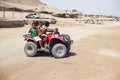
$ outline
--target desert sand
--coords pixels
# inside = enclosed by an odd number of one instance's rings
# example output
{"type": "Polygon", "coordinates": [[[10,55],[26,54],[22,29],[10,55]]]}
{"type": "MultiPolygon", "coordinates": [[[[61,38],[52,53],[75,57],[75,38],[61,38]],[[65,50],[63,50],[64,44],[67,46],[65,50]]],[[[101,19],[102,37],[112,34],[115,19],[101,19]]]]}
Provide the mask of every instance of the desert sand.
{"type": "Polygon", "coordinates": [[[69,54],[66,58],[59,59],[55,59],[55,58],[50,56],[50,55],[45,54],[41,54],[36,57],[26,57],[25,53],[24,52],[24,46],[25,44],[24,39],[21,35],[26,34],[30,27],[26,26],[21,28],[13,28],[5,29],[7,28],[0,29],[0,76],[0,80],[51,80],[120,80],[120,73],[119,69],[120,65],[120,47],[119,43],[120,37],[120,24],[116,23],[118,24],[113,23],[115,24],[103,25],[84,25],[73,27],[58,27],[61,33],[65,33],[69,34],[74,41],[71,50],[69,54]]]}

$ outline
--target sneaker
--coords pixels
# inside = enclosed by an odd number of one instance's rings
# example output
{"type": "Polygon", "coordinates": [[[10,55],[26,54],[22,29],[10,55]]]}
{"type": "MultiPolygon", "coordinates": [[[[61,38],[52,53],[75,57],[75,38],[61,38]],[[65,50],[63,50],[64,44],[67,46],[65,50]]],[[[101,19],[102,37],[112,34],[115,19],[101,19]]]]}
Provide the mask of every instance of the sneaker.
{"type": "Polygon", "coordinates": [[[45,43],[45,48],[48,49],[48,45],[46,44],[45,43]]]}
{"type": "Polygon", "coordinates": [[[41,47],[41,50],[45,50],[45,48],[43,47],[41,47]]]}

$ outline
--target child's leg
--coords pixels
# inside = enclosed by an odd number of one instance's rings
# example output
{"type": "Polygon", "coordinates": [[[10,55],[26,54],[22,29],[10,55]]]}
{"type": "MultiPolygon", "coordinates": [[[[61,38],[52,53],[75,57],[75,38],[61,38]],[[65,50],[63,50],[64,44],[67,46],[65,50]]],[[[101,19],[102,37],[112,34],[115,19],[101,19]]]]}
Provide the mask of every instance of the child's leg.
{"type": "Polygon", "coordinates": [[[39,44],[41,47],[41,49],[45,48],[42,46],[42,40],[39,40],[39,44]]]}
{"type": "Polygon", "coordinates": [[[37,41],[38,41],[41,48],[41,49],[45,49],[44,48],[42,45],[42,39],[38,36],[37,36],[33,38],[37,41]]]}

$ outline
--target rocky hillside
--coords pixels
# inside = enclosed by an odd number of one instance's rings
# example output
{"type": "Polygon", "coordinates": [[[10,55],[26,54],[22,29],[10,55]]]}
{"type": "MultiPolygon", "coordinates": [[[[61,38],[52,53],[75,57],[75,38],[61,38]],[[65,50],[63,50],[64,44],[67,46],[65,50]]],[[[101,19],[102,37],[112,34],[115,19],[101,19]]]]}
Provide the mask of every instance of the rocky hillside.
{"type": "Polygon", "coordinates": [[[2,0],[4,1],[13,3],[25,5],[29,5],[36,6],[41,5],[45,5],[45,3],[44,3],[39,0],[2,0]]]}
{"type": "Polygon", "coordinates": [[[7,9],[5,10],[13,10],[18,9],[15,11],[33,11],[40,12],[44,11],[49,12],[55,12],[55,13],[59,12],[63,12],[64,11],[56,7],[52,6],[50,6],[44,3],[39,0],[0,0],[0,8],[1,12],[4,8],[4,5],[7,9]]]}

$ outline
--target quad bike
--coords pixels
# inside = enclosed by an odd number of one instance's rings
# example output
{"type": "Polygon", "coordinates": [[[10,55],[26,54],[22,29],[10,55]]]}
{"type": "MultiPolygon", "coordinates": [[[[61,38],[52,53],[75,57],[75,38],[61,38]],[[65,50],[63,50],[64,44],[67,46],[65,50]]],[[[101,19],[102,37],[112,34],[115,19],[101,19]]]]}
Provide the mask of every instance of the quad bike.
{"type": "MultiPolygon", "coordinates": [[[[42,38],[42,45],[43,45],[45,49],[44,51],[48,51],[50,54],[56,58],[62,58],[66,56],[69,52],[71,47],[71,45],[73,42],[73,40],[71,40],[70,36],[66,34],[60,34],[57,28],[55,30],[49,31],[46,32],[46,36],[43,35],[42,38]]],[[[25,40],[26,41],[27,41],[26,45],[24,46],[24,50],[26,54],[28,57],[32,57],[36,56],[37,52],[42,49],[39,48],[41,48],[39,44],[39,42],[38,42],[29,35],[31,34],[25,34],[27,35],[23,35],[23,36],[25,40]]]]}

